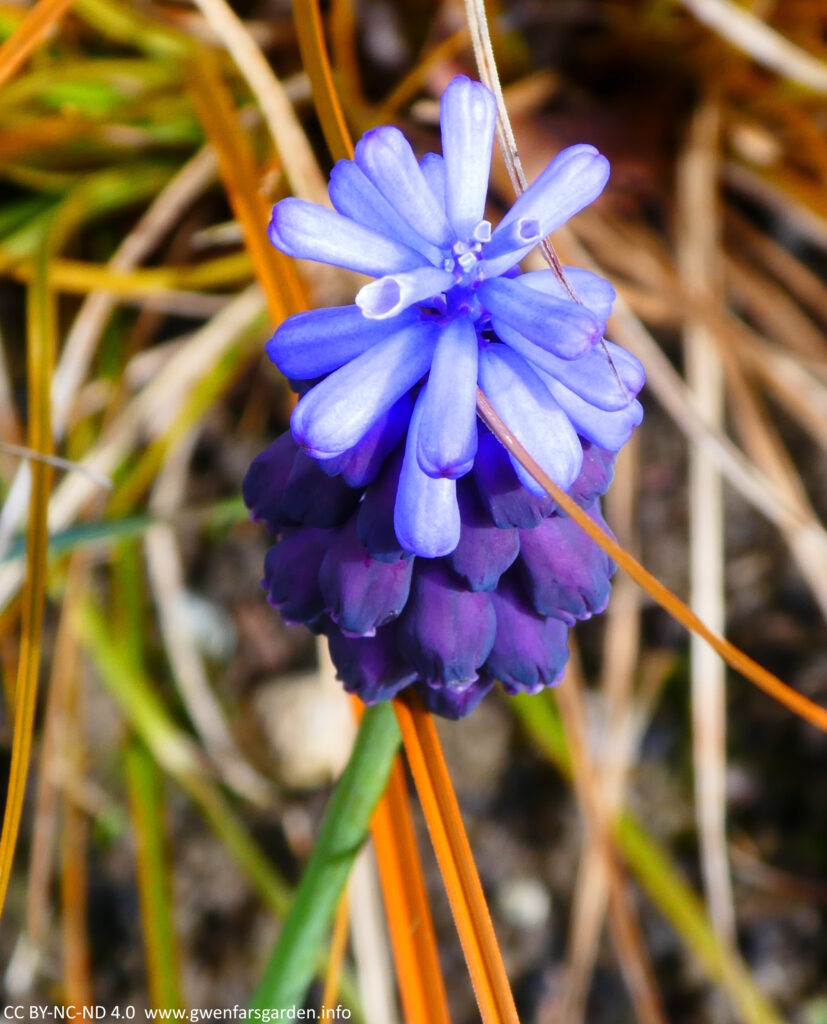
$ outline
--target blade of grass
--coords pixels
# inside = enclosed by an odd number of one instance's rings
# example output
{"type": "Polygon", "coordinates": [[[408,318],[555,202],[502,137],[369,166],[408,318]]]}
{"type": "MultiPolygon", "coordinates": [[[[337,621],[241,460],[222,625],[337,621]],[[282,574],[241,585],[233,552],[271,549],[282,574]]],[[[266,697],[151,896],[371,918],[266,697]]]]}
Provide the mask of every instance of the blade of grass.
{"type": "Polygon", "coordinates": [[[347,887],[340,897],[334,920],[329,960],[325,976],[320,1007],[320,1014],[324,1014],[328,1007],[332,1008],[338,995],[342,964],[347,948],[350,909],[347,887]]]}
{"type": "MultiPolygon", "coordinates": [[[[30,757],[41,652],[41,635],[46,594],[48,529],[47,516],[53,468],[46,463],[38,462],[32,465],[32,486],[27,547],[27,568],[22,610],[22,631],[19,666],[14,693],[14,727],[11,762],[0,846],[0,915],[5,902],[19,830],[30,757]]],[[[43,237],[38,264],[38,273],[27,294],[27,338],[28,444],[33,450],[49,455],[53,449],[51,421],[50,392],[56,340],[56,308],[48,277],[50,238],[48,234],[43,237]]]]}
{"type": "MultiPolygon", "coordinates": [[[[73,800],[73,785],[64,785],[61,797],[60,876],[63,995],[67,1003],[81,1007],[91,1006],[93,1001],[92,964],[88,920],[89,879],[87,858],[88,854],[89,824],[87,813],[73,800]]],[[[84,766],[84,749],[79,675],[74,664],[70,670],[64,698],[64,726],[61,774],[69,783],[82,784],[84,766]]]]}
{"type": "MultiPolygon", "coordinates": [[[[724,664],[698,635],[690,637],[690,669],[693,766],[697,821],[705,891],[711,919],[722,941],[734,944],[736,923],[734,901],[726,843],[726,685],[724,664]]],[[[720,109],[715,100],[706,100],[698,106],[690,120],[687,140],[678,161],[676,191],[678,223],[677,263],[688,289],[715,295],[721,278],[721,245],[718,228],[719,183],[720,109]]],[[[690,605],[713,631],[723,633],[726,620],[724,585],[725,566],[723,493],[721,475],[699,446],[689,446],[688,502],[689,506],[690,605]]],[[[684,355],[686,379],[707,422],[722,430],[724,418],[724,372],[714,336],[700,323],[689,319],[684,326],[684,355]]]]}
{"type": "Polygon", "coordinates": [[[657,602],[688,630],[700,636],[733,668],[764,692],[820,730],[827,732],[827,710],[796,691],[736,647],[710,629],[675,595],[591,519],[574,500],[554,483],[508,429],[482,392],[478,390],[477,405],[479,415],[506,448],[547,492],[567,515],[576,521],[592,540],[597,544],[657,602]]]}
{"type": "Polygon", "coordinates": [[[603,860],[608,878],[609,921],[615,952],[638,1019],[643,1024],[664,1024],[666,1018],[637,915],[629,895],[626,880],[617,861],[610,841],[607,809],[603,795],[599,787],[586,735],[587,731],[582,696],[583,683],[576,646],[572,645],[572,653],[565,679],[555,694],[567,737],[571,759],[573,781],[581,811],[588,825],[590,835],[603,860]]]}
{"type": "Polygon", "coordinates": [[[125,752],[126,778],[134,836],[139,896],[149,997],[152,1006],[158,1008],[175,1008],[183,1006],[179,978],[179,955],[172,910],[171,887],[163,826],[164,816],[163,783],[155,761],[143,743],[133,738],[128,742],[125,752]]]}
{"type": "MultiPolygon", "coordinates": [[[[399,755],[394,761],[385,792],[378,803],[371,822],[371,828],[399,986],[406,1021],[410,1024],[449,1024],[450,1017],[435,935],[409,802],[403,764],[399,755]]],[[[351,697],[351,706],[358,721],[364,712],[364,706],[358,698],[351,697]]]]}
{"type": "Polygon", "coordinates": [[[66,12],[73,0],[40,0],[27,14],[16,30],[0,47],[0,89],[13,76],[15,72],[44,38],[52,27],[66,12]]]}
{"type": "Polygon", "coordinates": [[[290,911],[285,920],[278,940],[251,1002],[251,1008],[284,1009],[301,1005],[318,965],[323,943],[356,856],[367,835],[373,810],[386,785],[389,771],[399,744],[399,733],[391,705],[382,703],[366,710],[347,766],[330,799],[319,834],[290,911]]]}
{"type": "Polygon", "coordinates": [[[517,1024],[518,1018],[500,951],[450,778],[432,718],[415,695],[407,691],[393,702],[402,735],[408,761],[423,809],[484,1024],[517,1024]]]}
{"type": "MultiPolygon", "coordinates": [[[[722,986],[746,1024],[780,1024],[781,1019],[759,990],[741,959],[720,943],[705,914],[703,903],[687,884],[673,865],[668,854],[630,813],[626,812],[613,819],[612,835],[621,854],[643,888],[705,970],[709,978],[722,986]]],[[[550,695],[545,693],[534,697],[523,695],[511,698],[508,702],[540,750],[567,780],[571,779],[572,769],[568,745],[562,722],[550,695]]]]}
{"type": "Polygon", "coordinates": [[[375,811],[371,826],[405,1020],[410,1024],[448,1024],[450,1017],[431,915],[426,893],[401,760],[397,757],[392,768],[387,788],[375,811]]]}
{"type": "Polygon", "coordinates": [[[328,149],[334,160],[352,158],[353,152],[346,120],[333,82],[332,71],[328,60],[321,15],[317,3],[312,0],[297,0],[292,4],[294,22],[304,68],[310,78],[314,102],[328,149]]]}
{"type": "Polygon", "coordinates": [[[266,231],[270,212],[260,190],[260,181],[251,147],[240,127],[230,97],[213,58],[204,51],[189,65],[187,73],[192,101],[217,156],[220,174],[231,206],[242,228],[246,247],[267,300],[271,320],[276,327],[289,313],[306,308],[307,302],[292,262],[270,245],[266,231]]]}

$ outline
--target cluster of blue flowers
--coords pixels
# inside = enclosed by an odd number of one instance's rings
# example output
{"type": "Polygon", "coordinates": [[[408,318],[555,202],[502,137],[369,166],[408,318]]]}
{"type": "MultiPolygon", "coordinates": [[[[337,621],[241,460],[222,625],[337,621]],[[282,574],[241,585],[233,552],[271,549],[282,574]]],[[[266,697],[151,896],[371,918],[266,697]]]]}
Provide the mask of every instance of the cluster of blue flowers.
{"type": "Polygon", "coordinates": [[[602,337],[615,295],[610,283],[587,271],[566,267],[568,289],[551,270],[522,273],[518,264],[539,242],[598,196],[608,180],[609,164],[592,146],[578,144],[561,152],[494,228],[484,217],[496,115],[494,98],[484,85],[459,76],[446,88],[441,105],[442,154],[417,159],[403,134],[391,126],[371,130],[358,143],[353,159],[336,163],[328,186],[333,210],[290,197],[276,205],[270,226],[272,244],[289,255],[333,264],[376,277],[358,292],[355,305],[310,311],[286,319],[268,344],[269,355],[301,394],[287,433],[256,458],[244,482],[244,497],[254,516],[279,536],[266,561],[264,586],[287,622],[300,622],[328,636],[333,659],[346,688],[371,704],[413,684],[431,711],[456,719],[471,710],[498,678],[508,691],[534,691],[558,681],[566,661],[568,627],[606,607],[612,562],[556,505],[476,417],[477,386],[544,471],[602,525],[599,499],[610,483],[614,456],[643,418],[636,396],[645,379],[637,359],[602,337]]]}

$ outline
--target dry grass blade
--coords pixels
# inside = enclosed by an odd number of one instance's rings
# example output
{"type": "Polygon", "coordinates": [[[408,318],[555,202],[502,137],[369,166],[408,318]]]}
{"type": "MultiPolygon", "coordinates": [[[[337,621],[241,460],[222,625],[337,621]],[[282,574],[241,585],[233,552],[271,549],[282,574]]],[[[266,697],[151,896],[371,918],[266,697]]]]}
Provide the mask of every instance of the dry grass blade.
{"type": "Polygon", "coordinates": [[[225,0],[196,0],[197,4],[218,37],[222,39],[257,100],[264,116],[293,194],[316,203],[325,203],[327,196],[326,185],[309,142],[294,111],[284,86],[276,77],[265,56],[242,22],[225,0]]]}
{"type": "MultiPolygon", "coordinates": [[[[710,917],[722,942],[735,942],[735,912],[726,843],[725,743],[726,725],[725,669],[722,660],[695,634],[690,641],[693,768],[702,869],[710,917]]],[[[721,255],[718,228],[718,154],[721,110],[711,99],[698,107],[691,119],[688,138],[677,168],[678,236],[678,262],[687,289],[702,294],[714,294],[719,287],[721,255]]],[[[697,444],[690,448],[688,493],[690,526],[690,605],[712,630],[723,633],[725,627],[723,505],[722,481],[716,468],[697,444]]],[[[724,377],[715,339],[703,324],[689,319],[683,333],[687,383],[696,395],[699,410],[709,424],[722,430],[724,414],[724,377]]]]}
{"type": "Polygon", "coordinates": [[[402,761],[398,757],[392,768],[388,786],[375,811],[371,825],[405,1019],[410,1024],[449,1024],[450,1019],[433,926],[409,805],[402,761]]]}
{"type": "Polygon", "coordinates": [[[269,313],[275,326],[289,313],[304,308],[306,304],[301,286],[291,262],[270,246],[266,232],[269,210],[261,193],[259,179],[252,150],[237,121],[229,94],[221,78],[216,62],[206,53],[190,64],[191,94],[195,108],[218,158],[220,172],[231,206],[242,227],[246,247],[252,260],[257,277],[267,298],[269,313]]]}
{"type": "MultiPolygon", "coordinates": [[[[53,469],[47,463],[35,462],[32,467],[33,482],[27,542],[26,579],[22,610],[22,631],[20,657],[14,696],[14,731],[7,793],[0,846],[0,914],[5,902],[19,830],[30,756],[41,654],[41,634],[46,593],[48,532],[47,516],[53,469]]],[[[49,235],[42,240],[37,275],[28,292],[27,317],[29,447],[44,454],[51,454],[53,445],[50,395],[56,336],[56,307],[48,279],[49,235]]]]}
{"type": "Polygon", "coordinates": [[[728,0],[680,0],[684,5],[701,21],[733,45],[758,62],[794,82],[823,95],[827,93],[827,65],[785,38],[750,11],[728,0]]]}
{"type": "Polygon", "coordinates": [[[563,511],[574,519],[594,542],[598,545],[659,604],[687,629],[701,636],[727,663],[760,689],[822,731],[827,732],[827,710],[796,691],[740,650],[713,631],[685,604],[645,568],[606,532],[596,525],[574,500],[554,483],[508,429],[482,392],[478,390],[477,405],[479,415],[506,448],[559,505],[563,511]]]}
{"type": "Polygon", "coordinates": [[[353,153],[346,121],[333,82],[331,69],[327,57],[321,15],[316,0],[294,0],[293,13],[303,64],[310,78],[314,93],[314,101],[328,148],[335,160],[352,158],[353,153]]]}
{"type": "Polygon", "coordinates": [[[347,888],[341,898],[335,915],[328,963],[325,976],[321,1002],[321,1013],[328,1007],[333,1007],[338,995],[343,961],[347,947],[350,910],[347,888]]]}
{"type": "Polygon", "coordinates": [[[395,988],[394,969],[391,954],[391,945],[385,923],[385,916],[373,843],[368,841],[358,855],[349,882],[350,895],[352,904],[351,919],[352,951],[364,1015],[367,1021],[382,1021],[388,1024],[400,1024],[395,988]]]}
{"type": "Polygon", "coordinates": [[[8,81],[46,35],[52,27],[66,12],[73,0],[40,0],[28,13],[23,21],[9,38],[0,47],[0,88],[8,81]]]}
{"type": "Polygon", "coordinates": [[[393,701],[406,753],[426,819],[484,1024],[518,1024],[518,1017],[483,892],[434,724],[430,715],[415,696],[406,692],[404,696],[393,701]]]}
{"type": "MultiPolygon", "coordinates": [[[[626,881],[616,860],[610,837],[611,825],[589,751],[582,699],[583,683],[576,648],[572,647],[572,655],[563,685],[558,688],[556,696],[571,753],[574,782],[581,811],[587,823],[592,840],[603,861],[608,883],[611,934],[618,961],[638,1019],[643,1024],[665,1024],[666,1018],[636,914],[628,892],[626,881]]],[[[566,1024],[573,1019],[565,1006],[559,1019],[566,1024]]]]}

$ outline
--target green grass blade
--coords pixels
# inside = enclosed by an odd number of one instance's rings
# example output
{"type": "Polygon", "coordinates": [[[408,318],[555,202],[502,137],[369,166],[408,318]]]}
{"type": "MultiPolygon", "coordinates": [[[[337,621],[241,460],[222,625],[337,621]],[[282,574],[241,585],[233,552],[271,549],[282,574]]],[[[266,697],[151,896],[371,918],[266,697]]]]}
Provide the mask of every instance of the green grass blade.
{"type": "Polygon", "coordinates": [[[296,897],[252,1002],[254,1008],[287,1008],[300,1005],[316,972],[333,917],[356,857],[367,835],[372,812],[385,788],[393,759],[399,747],[400,735],[391,703],[383,702],[365,711],[350,760],[331,798],[316,844],[301,881],[296,897]]]}
{"type": "Polygon", "coordinates": [[[171,889],[163,828],[164,810],[162,779],[155,761],[142,743],[133,739],[127,746],[125,754],[126,773],[135,842],[139,892],[149,993],[152,1005],[157,1008],[174,1008],[183,1006],[179,981],[179,962],[177,942],[172,914],[171,889]]]}

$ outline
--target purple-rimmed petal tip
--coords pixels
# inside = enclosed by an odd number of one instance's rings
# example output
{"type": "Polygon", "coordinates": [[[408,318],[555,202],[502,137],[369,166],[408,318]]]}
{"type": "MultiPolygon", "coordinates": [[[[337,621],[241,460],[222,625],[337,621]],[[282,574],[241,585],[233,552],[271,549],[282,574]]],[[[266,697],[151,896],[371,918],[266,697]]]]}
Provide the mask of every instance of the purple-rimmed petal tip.
{"type": "Polygon", "coordinates": [[[356,297],[356,303],[366,318],[382,320],[395,317],[413,304],[430,299],[451,288],[454,283],[453,275],[447,271],[433,267],[422,267],[412,271],[382,277],[362,287],[356,297]]]}
{"type": "MultiPolygon", "coordinates": [[[[533,530],[520,531],[521,549],[515,567],[523,588],[535,610],[542,615],[558,618],[569,625],[603,611],[608,601],[614,565],[602,549],[590,539],[573,519],[553,515],[533,530]]],[[[607,529],[597,502],[586,512],[602,528],[607,529]]]]}
{"type": "Polygon", "coordinates": [[[440,680],[447,683],[474,681],[494,642],[496,622],[489,595],[484,593],[472,593],[463,589],[459,581],[439,561],[417,560],[414,566],[414,577],[408,604],[399,621],[398,632],[400,651],[425,680],[440,680]]]}
{"type": "Polygon", "coordinates": [[[496,278],[482,282],[478,290],[479,299],[492,316],[495,331],[500,322],[514,329],[539,346],[547,349],[562,358],[573,359],[582,356],[601,338],[605,324],[584,306],[569,300],[563,300],[542,293],[523,283],[522,278],[496,278]]]}
{"type": "Polygon", "coordinates": [[[417,458],[418,440],[428,386],[427,384],[418,397],[409,428],[394,508],[394,530],[403,549],[426,558],[437,558],[450,553],[458,544],[460,533],[460,520],[455,481],[447,478],[433,478],[422,471],[417,458]]]}
{"type": "Polygon", "coordinates": [[[331,657],[346,691],[357,694],[366,705],[390,699],[416,678],[416,671],[403,660],[398,652],[393,633],[390,629],[383,629],[373,638],[347,638],[334,626],[328,632],[331,657]]]}
{"type": "Polygon", "coordinates": [[[279,202],[273,209],[268,231],[271,242],[276,248],[290,256],[335,265],[373,276],[413,269],[427,263],[422,255],[405,245],[359,224],[352,220],[324,207],[303,200],[290,197],[279,202]]]}
{"type": "Polygon", "coordinates": [[[598,408],[579,397],[551,376],[542,374],[545,383],[555,400],[564,411],[579,434],[600,447],[612,451],[617,451],[630,439],[635,428],[643,421],[643,409],[640,403],[635,399],[630,400],[628,404],[615,411],[606,411],[598,408]]]}
{"type": "Polygon", "coordinates": [[[357,164],[404,220],[427,240],[440,248],[449,248],[455,240],[444,211],[429,188],[411,147],[404,135],[395,127],[380,127],[368,131],[357,144],[354,155],[357,164]]]}
{"type": "Polygon", "coordinates": [[[611,411],[625,408],[630,404],[643,382],[643,367],[630,353],[604,340],[576,360],[563,359],[534,343],[501,321],[497,321],[497,332],[500,339],[534,366],[559,381],[578,396],[598,408],[611,411]]]}
{"type": "Polygon", "coordinates": [[[540,221],[543,236],[550,234],[598,197],[603,190],[609,177],[610,169],[608,161],[591,145],[579,144],[563,150],[518,199],[496,230],[501,230],[515,220],[521,218],[533,218],[540,221]]]}
{"type": "Polygon", "coordinates": [[[493,678],[484,676],[460,686],[446,686],[439,683],[418,682],[415,687],[416,691],[429,711],[450,720],[459,720],[474,710],[493,687],[493,678]]]}
{"type": "Polygon", "coordinates": [[[415,322],[414,314],[406,314],[405,319],[396,319],[392,324],[368,320],[356,304],[301,312],[286,319],[267,343],[266,350],[269,357],[286,377],[298,380],[310,380],[327,374],[360,355],[377,342],[400,330],[405,324],[415,322]]]}
{"type": "Polygon", "coordinates": [[[465,317],[452,319],[442,331],[437,343],[428,381],[418,433],[417,456],[420,466],[429,476],[459,478],[471,469],[477,449],[476,396],[478,357],[478,341],[474,324],[465,317]]]}
{"type": "Polygon", "coordinates": [[[441,101],[440,114],[442,145],[446,174],[446,202],[448,218],[458,237],[464,239],[469,238],[484,215],[496,117],[496,105],[493,94],[483,85],[464,76],[457,76],[444,91],[441,101]]]}
{"type": "MultiPolygon", "coordinates": [[[[582,461],[582,447],[567,416],[556,402],[543,382],[524,360],[503,344],[491,344],[480,353],[479,379],[481,388],[512,433],[550,478],[564,490],[568,490],[580,472],[582,461]]],[[[544,494],[543,489],[519,463],[512,459],[512,464],[523,485],[536,494],[544,494]]]]}
{"type": "Polygon", "coordinates": [[[383,414],[422,378],[430,364],[436,337],[436,331],[428,325],[415,323],[382,340],[313,387],[299,402],[291,416],[291,430],[300,445],[318,459],[340,454],[356,445],[383,414]]]}

